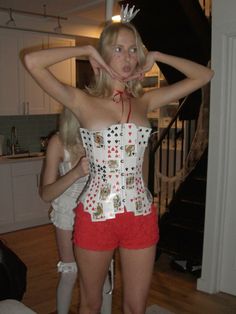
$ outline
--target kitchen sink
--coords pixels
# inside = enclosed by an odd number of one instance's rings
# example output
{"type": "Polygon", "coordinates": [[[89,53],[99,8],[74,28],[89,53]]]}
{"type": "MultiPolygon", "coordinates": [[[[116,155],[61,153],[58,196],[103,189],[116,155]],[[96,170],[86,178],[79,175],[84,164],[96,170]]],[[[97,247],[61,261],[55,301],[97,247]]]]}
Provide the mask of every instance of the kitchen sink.
{"type": "Polygon", "coordinates": [[[19,154],[4,156],[8,159],[16,159],[31,158],[41,157],[45,155],[43,152],[38,152],[34,153],[27,153],[19,154]]]}

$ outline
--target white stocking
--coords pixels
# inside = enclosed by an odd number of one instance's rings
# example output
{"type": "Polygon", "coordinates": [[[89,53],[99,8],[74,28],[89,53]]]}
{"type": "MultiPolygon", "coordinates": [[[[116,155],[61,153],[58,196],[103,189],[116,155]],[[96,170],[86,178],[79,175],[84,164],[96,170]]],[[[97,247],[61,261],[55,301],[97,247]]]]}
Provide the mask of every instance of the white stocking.
{"type": "Polygon", "coordinates": [[[59,262],[57,266],[58,268],[58,272],[60,272],[60,278],[57,289],[57,313],[60,314],[68,314],[69,312],[72,296],[74,286],[77,279],[77,266],[75,262],[69,263],[67,263],[59,262]]]}

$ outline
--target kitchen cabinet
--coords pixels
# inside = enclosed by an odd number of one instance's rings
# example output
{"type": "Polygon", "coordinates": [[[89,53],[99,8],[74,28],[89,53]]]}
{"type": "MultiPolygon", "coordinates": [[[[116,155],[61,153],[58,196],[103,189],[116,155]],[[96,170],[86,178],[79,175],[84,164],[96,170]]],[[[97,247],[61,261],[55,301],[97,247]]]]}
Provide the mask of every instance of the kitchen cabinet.
{"type": "MultiPolygon", "coordinates": [[[[75,70],[76,66],[75,61],[76,63],[75,58],[72,58],[65,60],[54,65],[50,67],[50,71],[61,81],[66,84],[73,86],[75,86],[76,76],[75,70]]],[[[64,47],[71,47],[75,45],[75,40],[73,39],[66,38],[55,36],[50,35],[49,38],[49,43],[48,41],[49,48],[64,47]]],[[[61,112],[62,108],[62,105],[53,98],[51,97],[50,96],[49,101],[50,113],[57,113],[61,112]]]]}
{"type": "Polygon", "coordinates": [[[14,31],[0,28],[0,91],[0,115],[17,115],[22,113],[22,109],[20,105],[20,94],[19,75],[18,58],[19,51],[18,32],[14,31]]]}
{"type": "Polygon", "coordinates": [[[0,233],[7,232],[15,230],[34,226],[49,223],[48,212],[50,204],[44,202],[40,199],[38,191],[42,164],[42,159],[35,160],[28,160],[0,164],[0,192],[1,199],[0,210],[0,233]]]}
{"type": "Polygon", "coordinates": [[[11,183],[11,166],[8,164],[3,164],[5,165],[0,165],[0,201],[1,199],[0,208],[0,234],[1,232],[1,227],[6,225],[11,225],[14,219],[13,208],[13,201],[11,183]]]}
{"type": "MultiPolygon", "coordinates": [[[[24,67],[21,60],[25,52],[48,48],[48,47],[69,46],[75,45],[75,40],[61,35],[51,35],[43,33],[16,30],[0,29],[0,63],[1,67],[0,80],[0,115],[54,114],[60,112],[62,106],[55,100],[42,90],[24,67]]],[[[71,85],[75,85],[75,59],[71,58],[55,65],[51,69],[52,73],[64,82],[71,85]]]]}
{"type": "Polygon", "coordinates": [[[43,90],[36,82],[29,73],[24,67],[21,61],[23,54],[24,53],[46,48],[48,47],[48,36],[44,34],[29,32],[19,32],[18,36],[19,44],[19,74],[20,96],[20,105],[22,114],[38,114],[49,113],[49,97],[43,90]]]}

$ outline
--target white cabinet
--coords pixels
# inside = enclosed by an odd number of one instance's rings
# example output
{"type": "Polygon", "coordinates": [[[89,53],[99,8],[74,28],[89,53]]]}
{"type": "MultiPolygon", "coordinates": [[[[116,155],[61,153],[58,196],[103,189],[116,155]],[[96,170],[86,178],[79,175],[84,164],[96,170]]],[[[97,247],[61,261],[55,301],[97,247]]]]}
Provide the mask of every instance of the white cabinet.
{"type": "MultiPolygon", "coordinates": [[[[75,86],[75,76],[76,78],[75,69],[76,65],[75,64],[75,58],[70,58],[54,65],[50,67],[50,70],[54,75],[56,77],[61,81],[66,84],[73,86],[75,86]]],[[[49,36],[49,47],[51,48],[62,47],[71,47],[75,45],[75,40],[56,36],[49,36]]],[[[51,97],[49,99],[50,113],[57,113],[61,111],[62,107],[62,105],[56,101],[56,100],[51,97]]]]}
{"type": "Polygon", "coordinates": [[[38,190],[40,182],[40,176],[42,161],[26,161],[28,162],[15,163],[11,165],[12,175],[12,186],[14,198],[14,210],[15,220],[19,222],[24,221],[30,221],[47,216],[48,210],[49,205],[45,203],[40,199],[38,190]]]}
{"type": "Polygon", "coordinates": [[[1,198],[0,209],[0,233],[7,232],[15,230],[34,226],[49,223],[48,212],[50,204],[44,202],[40,199],[38,190],[39,186],[40,175],[42,164],[42,159],[39,160],[33,160],[10,163],[5,163],[0,165],[0,194],[1,198]]]}
{"type": "Polygon", "coordinates": [[[20,97],[20,103],[23,108],[23,114],[38,114],[49,113],[49,97],[43,90],[36,82],[29,73],[24,67],[21,61],[23,53],[43,49],[48,47],[48,36],[43,34],[38,33],[26,32],[20,32],[18,39],[20,43],[19,60],[19,71],[20,97]]]}
{"type": "MultiPolygon", "coordinates": [[[[41,89],[25,68],[23,65],[22,60],[23,54],[26,52],[52,47],[65,46],[71,46],[75,45],[75,40],[71,38],[63,37],[61,35],[53,36],[43,33],[4,29],[0,29],[0,64],[1,68],[0,75],[0,115],[51,114],[60,112],[62,106],[41,89]]],[[[75,85],[75,59],[72,58],[59,63],[50,68],[53,74],[64,82],[71,85],[75,85]]]]}
{"type": "Polygon", "coordinates": [[[0,234],[1,232],[1,228],[2,226],[12,224],[13,220],[14,220],[13,205],[12,189],[11,184],[11,166],[8,164],[3,164],[1,165],[0,166],[0,201],[1,199],[0,206],[0,234]]]}
{"type": "Polygon", "coordinates": [[[22,114],[24,108],[21,108],[20,99],[19,72],[18,63],[19,63],[18,59],[19,49],[18,32],[13,31],[0,28],[0,91],[0,115],[17,115],[22,114]]]}

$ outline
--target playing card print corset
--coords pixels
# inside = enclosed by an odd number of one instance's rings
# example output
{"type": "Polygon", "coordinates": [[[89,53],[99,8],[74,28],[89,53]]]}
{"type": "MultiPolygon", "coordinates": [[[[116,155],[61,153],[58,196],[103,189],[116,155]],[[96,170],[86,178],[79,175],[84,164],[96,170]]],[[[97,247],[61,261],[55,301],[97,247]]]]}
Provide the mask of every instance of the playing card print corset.
{"type": "Polygon", "coordinates": [[[144,127],[139,127],[132,123],[127,123],[123,124],[116,124],[111,126],[106,129],[98,131],[92,131],[82,128],[80,130],[87,157],[89,158],[90,164],[90,178],[86,187],[79,200],[84,206],[84,210],[91,214],[92,221],[100,221],[113,218],[118,214],[127,211],[131,211],[136,215],[146,215],[150,213],[151,209],[152,198],[149,191],[145,188],[142,176],[142,170],[143,158],[150,134],[152,128],[144,127]]]}

